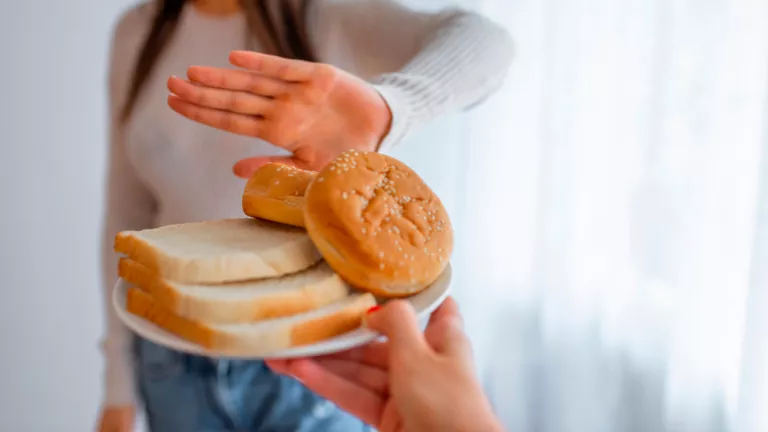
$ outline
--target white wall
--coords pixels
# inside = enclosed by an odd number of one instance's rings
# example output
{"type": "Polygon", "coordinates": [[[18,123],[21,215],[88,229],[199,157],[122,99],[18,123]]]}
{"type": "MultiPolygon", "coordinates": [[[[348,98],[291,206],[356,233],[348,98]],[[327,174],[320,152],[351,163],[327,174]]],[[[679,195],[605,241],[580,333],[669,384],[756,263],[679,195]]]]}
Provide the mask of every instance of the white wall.
{"type": "MultiPolygon", "coordinates": [[[[105,150],[105,78],[107,53],[112,26],[120,11],[134,2],[127,0],[52,0],[44,1],[4,1],[0,10],[0,98],[0,282],[3,294],[0,306],[0,431],[92,431],[101,395],[102,364],[97,342],[102,330],[101,292],[97,268],[105,150]]],[[[447,118],[413,139],[426,142],[398,152],[438,189],[453,213],[457,208],[457,196],[452,186],[460,182],[452,168],[460,159],[456,144],[459,132],[456,122],[447,118]],[[435,150],[435,158],[420,157],[435,150]]]]}
{"type": "Polygon", "coordinates": [[[96,341],[101,331],[101,301],[96,266],[105,148],[105,101],[104,82],[109,37],[115,17],[131,0],[3,1],[0,16],[0,95],[3,99],[0,114],[0,271],[3,294],[0,304],[0,431],[91,431],[100,396],[101,361],[96,341]]]}

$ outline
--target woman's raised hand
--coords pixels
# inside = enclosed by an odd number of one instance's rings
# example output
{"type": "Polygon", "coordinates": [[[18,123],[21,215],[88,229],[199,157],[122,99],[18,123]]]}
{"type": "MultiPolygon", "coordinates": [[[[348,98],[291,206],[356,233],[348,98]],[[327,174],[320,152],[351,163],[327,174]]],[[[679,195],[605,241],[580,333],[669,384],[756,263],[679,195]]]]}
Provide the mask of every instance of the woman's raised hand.
{"type": "Polygon", "coordinates": [[[260,138],[292,152],[292,157],[256,157],[239,161],[234,168],[235,175],[247,178],[262,165],[270,161],[278,161],[317,171],[345,150],[352,149],[374,151],[388,132],[391,120],[391,111],[381,96],[369,83],[330,65],[289,59],[247,51],[235,51],[230,54],[230,62],[241,69],[228,69],[200,66],[189,66],[186,79],[170,77],[167,84],[170,92],[168,103],[173,110],[192,120],[233,133],[260,138]]]}
{"type": "Polygon", "coordinates": [[[386,335],[388,340],[384,342],[375,342],[364,347],[325,357],[306,359],[267,361],[275,372],[295,377],[310,389],[383,432],[402,431],[441,431],[494,432],[502,430],[474,374],[470,344],[462,329],[462,322],[456,302],[449,297],[432,316],[425,332],[420,331],[415,313],[407,301],[394,300],[369,315],[367,321],[369,327],[386,335]]]}

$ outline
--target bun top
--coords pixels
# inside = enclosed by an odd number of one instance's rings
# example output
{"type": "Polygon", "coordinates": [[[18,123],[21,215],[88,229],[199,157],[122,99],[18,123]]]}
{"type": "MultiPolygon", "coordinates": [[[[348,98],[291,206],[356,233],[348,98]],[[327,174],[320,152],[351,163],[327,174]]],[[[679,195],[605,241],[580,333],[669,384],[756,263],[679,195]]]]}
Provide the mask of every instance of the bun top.
{"type": "Polygon", "coordinates": [[[247,183],[245,190],[245,194],[261,196],[266,198],[283,199],[290,197],[303,197],[307,187],[316,174],[314,171],[309,171],[297,168],[293,166],[271,162],[266,164],[257,170],[251,177],[247,183]]]}
{"type": "Polygon", "coordinates": [[[453,249],[453,231],[449,217],[441,201],[416,173],[400,161],[382,154],[352,150],[344,153],[319,172],[306,191],[305,221],[310,235],[331,266],[351,283],[379,295],[393,297],[413,294],[431,284],[446,267],[453,249]]]}

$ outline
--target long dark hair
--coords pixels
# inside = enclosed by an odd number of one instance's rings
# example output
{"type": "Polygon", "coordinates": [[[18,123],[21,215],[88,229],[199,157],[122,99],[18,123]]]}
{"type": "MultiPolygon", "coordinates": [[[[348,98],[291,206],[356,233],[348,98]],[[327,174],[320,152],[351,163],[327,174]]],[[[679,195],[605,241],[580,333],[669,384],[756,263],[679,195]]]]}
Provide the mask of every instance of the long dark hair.
{"type": "MultiPolygon", "coordinates": [[[[256,36],[263,45],[265,52],[291,58],[314,61],[313,51],[307,37],[306,11],[309,0],[240,0],[245,13],[250,34],[256,36]]],[[[157,0],[158,4],[152,25],[135,64],[127,99],[121,113],[121,121],[128,119],[154,66],[162,52],[172,38],[183,9],[192,0],[157,0]]]]}

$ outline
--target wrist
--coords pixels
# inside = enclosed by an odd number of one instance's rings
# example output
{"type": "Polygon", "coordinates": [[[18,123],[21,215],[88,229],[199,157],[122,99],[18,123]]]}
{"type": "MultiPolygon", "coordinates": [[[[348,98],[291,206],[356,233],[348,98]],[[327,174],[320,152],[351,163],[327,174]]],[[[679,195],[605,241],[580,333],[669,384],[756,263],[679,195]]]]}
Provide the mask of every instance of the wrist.
{"type": "Polygon", "coordinates": [[[505,430],[500,420],[495,414],[491,405],[482,391],[478,387],[478,392],[476,396],[478,401],[482,400],[482,403],[479,403],[474,410],[474,415],[465,418],[469,423],[462,422],[459,431],[462,432],[504,432],[505,430]]]}
{"type": "Polygon", "coordinates": [[[380,152],[387,152],[401,142],[414,127],[412,109],[409,97],[402,89],[392,85],[382,83],[372,84],[380,98],[384,101],[388,123],[384,131],[379,136],[378,146],[376,150],[380,152]]]}
{"type": "Polygon", "coordinates": [[[393,115],[391,110],[387,102],[381,94],[374,90],[376,97],[376,103],[371,111],[370,124],[374,143],[372,151],[378,151],[381,144],[387,137],[390,131],[392,125],[393,115]]]}
{"type": "Polygon", "coordinates": [[[493,416],[488,426],[488,431],[491,432],[505,432],[504,428],[499,421],[495,416],[493,416]]]}

